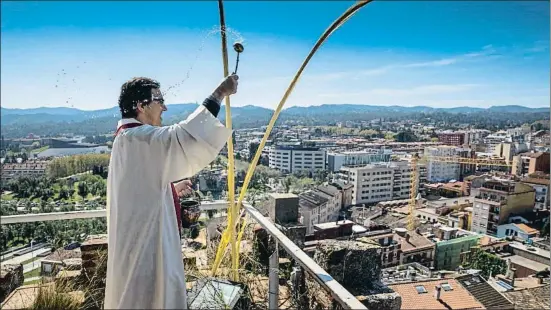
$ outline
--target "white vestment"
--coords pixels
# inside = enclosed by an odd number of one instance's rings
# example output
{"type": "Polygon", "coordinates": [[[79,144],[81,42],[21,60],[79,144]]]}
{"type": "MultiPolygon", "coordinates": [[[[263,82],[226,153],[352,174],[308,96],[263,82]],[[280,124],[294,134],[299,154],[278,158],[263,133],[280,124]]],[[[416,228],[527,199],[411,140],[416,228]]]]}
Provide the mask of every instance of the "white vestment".
{"type": "MultiPolygon", "coordinates": [[[[172,182],[193,176],[215,159],[231,134],[231,130],[224,127],[204,106],[200,106],[188,119],[172,126],[158,127],[147,125],[121,130],[114,140],[110,161],[107,185],[108,264],[104,309],[187,309],[186,286],[182,253],[171,184],[172,182]]],[[[119,127],[126,124],[139,122],[134,119],[124,119],[119,122],[119,127]]]]}

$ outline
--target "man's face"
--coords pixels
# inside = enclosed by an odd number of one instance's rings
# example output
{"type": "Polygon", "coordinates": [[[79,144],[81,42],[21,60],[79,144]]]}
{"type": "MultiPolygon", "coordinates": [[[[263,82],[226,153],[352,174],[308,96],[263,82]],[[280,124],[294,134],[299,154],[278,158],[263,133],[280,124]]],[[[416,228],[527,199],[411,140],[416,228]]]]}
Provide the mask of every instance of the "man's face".
{"type": "Polygon", "coordinates": [[[168,109],[165,106],[163,97],[159,88],[153,88],[152,91],[152,99],[150,103],[144,106],[144,108],[142,111],[144,114],[145,118],[150,125],[155,126],[161,126],[162,120],[161,114],[168,109]]]}

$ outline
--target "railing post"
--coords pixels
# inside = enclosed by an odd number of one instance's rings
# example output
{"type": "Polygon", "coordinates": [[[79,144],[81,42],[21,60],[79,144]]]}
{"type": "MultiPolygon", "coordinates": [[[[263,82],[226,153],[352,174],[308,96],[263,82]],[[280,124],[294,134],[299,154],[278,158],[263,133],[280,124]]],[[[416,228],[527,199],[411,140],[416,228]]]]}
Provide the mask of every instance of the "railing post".
{"type": "Polygon", "coordinates": [[[275,245],[275,249],[272,255],[270,256],[269,261],[269,309],[271,310],[278,309],[279,291],[279,262],[278,247],[278,243],[276,240],[275,245]]]}
{"type": "Polygon", "coordinates": [[[300,275],[298,289],[299,298],[298,298],[300,302],[299,305],[300,309],[308,309],[309,307],[309,299],[307,295],[306,282],[306,272],[305,270],[301,265],[300,270],[300,275]]]}

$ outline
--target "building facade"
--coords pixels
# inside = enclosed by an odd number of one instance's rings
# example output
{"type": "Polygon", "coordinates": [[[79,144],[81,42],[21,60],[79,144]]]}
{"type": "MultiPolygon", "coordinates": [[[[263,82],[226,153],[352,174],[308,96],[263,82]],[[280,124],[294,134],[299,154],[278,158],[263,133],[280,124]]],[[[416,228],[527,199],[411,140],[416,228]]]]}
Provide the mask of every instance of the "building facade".
{"type": "Polygon", "coordinates": [[[392,150],[386,149],[368,149],[361,151],[351,152],[329,153],[327,156],[328,171],[335,172],[339,171],[342,166],[359,166],[373,163],[384,162],[389,162],[392,154],[392,150]]]}
{"type": "Polygon", "coordinates": [[[535,201],[534,210],[540,210],[544,209],[549,208],[550,204],[550,183],[549,174],[541,174],[536,177],[528,177],[523,179],[521,182],[532,187],[535,191],[535,201]]]}
{"type": "Polygon", "coordinates": [[[457,157],[470,158],[472,154],[471,150],[467,148],[462,148],[451,146],[439,146],[435,147],[431,147],[425,148],[424,156],[428,157],[427,164],[427,177],[429,182],[446,182],[452,180],[459,180],[475,168],[470,165],[456,163],[447,161],[443,162],[436,159],[432,159],[429,157],[457,157]]]}
{"type": "Polygon", "coordinates": [[[445,226],[438,227],[435,234],[438,239],[436,242],[435,255],[435,268],[438,270],[447,270],[452,271],[459,267],[462,263],[460,254],[469,251],[471,247],[476,246],[482,235],[477,234],[473,234],[469,232],[445,226]]]}
{"type": "Polygon", "coordinates": [[[24,163],[2,164],[1,178],[3,186],[7,185],[7,183],[13,179],[24,176],[31,177],[40,177],[45,175],[48,165],[48,161],[39,161],[29,160],[24,163]]]}
{"type": "Polygon", "coordinates": [[[326,170],[326,153],[324,149],[293,146],[276,146],[270,149],[269,158],[269,167],[287,173],[291,173],[305,171],[309,171],[311,172],[319,170],[326,170]]]}
{"type": "Polygon", "coordinates": [[[520,214],[534,209],[535,200],[535,191],[531,186],[520,183],[495,180],[485,181],[484,186],[479,189],[478,195],[474,199],[472,222],[471,230],[475,232],[494,236],[497,235],[497,227],[502,224],[507,223],[509,217],[511,213],[520,214]]]}
{"type": "Polygon", "coordinates": [[[456,146],[460,146],[464,144],[465,144],[465,133],[463,132],[443,132],[438,135],[438,139],[440,143],[441,142],[446,145],[456,146]]]}
{"type": "Polygon", "coordinates": [[[538,172],[546,173],[549,174],[550,170],[550,153],[546,152],[532,152],[528,153],[522,153],[513,157],[512,165],[512,169],[511,173],[518,176],[524,176],[538,172]]]}
{"type": "Polygon", "coordinates": [[[317,224],[337,221],[342,205],[342,193],[337,189],[331,186],[321,186],[315,189],[299,194],[299,222],[306,227],[307,234],[310,234],[314,232],[314,226],[317,224]]]}
{"type": "MultiPolygon", "coordinates": [[[[352,199],[352,204],[358,204],[362,203],[369,204],[375,204],[382,201],[409,199],[412,185],[412,169],[409,161],[396,161],[398,162],[380,163],[371,164],[359,167],[349,167],[343,166],[337,175],[338,178],[353,186],[352,199]]],[[[418,178],[422,178],[423,170],[419,168],[418,178]]]]}

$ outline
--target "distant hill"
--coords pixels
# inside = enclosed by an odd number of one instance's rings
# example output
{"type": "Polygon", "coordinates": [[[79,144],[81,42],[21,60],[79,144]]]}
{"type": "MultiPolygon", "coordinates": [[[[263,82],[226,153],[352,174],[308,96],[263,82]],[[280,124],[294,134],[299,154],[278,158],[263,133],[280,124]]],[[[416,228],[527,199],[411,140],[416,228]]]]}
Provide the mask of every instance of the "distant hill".
{"type": "MultiPolygon", "coordinates": [[[[508,122],[531,122],[543,119],[549,119],[550,108],[531,108],[514,105],[485,108],[468,107],[436,108],[421,106],[406,107],[400,106],[387,106],[344,104],[331,104],[318,106],[300,107],[291,107],[283,110],[278,120],[279,124],[284,123],[288,124],[321,125],[334,124],[340,121],[361,121],[379,118],[392,119],[407,119],[429,117],[434,120],[439,119],[444,121],[465,122],[474,124],[508,122]]],[[[73,108],[59,107],[53,108],[42,107],[29,109],[19,109],[1,108],[1,116],[2,134],[6,136],[20,136],[30,132],[43,135],[64,133],[64,131],[79,134],[107,133],[113,130],[120,116],[119,107],[89,111],[73,108]]],[[[269,109],[250,105],[241,107],[232,107],[232,119],[235,128],[266,126],[275,111],[269,109]]],[[[172,124],[184,119],[197,107],[197,103],[168,104],[168,111],[163,114],[163,123],[172,124]]],[[[225,110],[223,106],[218,117],[225,120],[225,110]]]]}
{"type": "Polygon", "coordinates": [[[522,106],[514,105],[508,105],[506,106],[493,106],[488,109],[489,111],[494,112],[502,112],[507,113],[522,112],[526,113],[526,112],[530,113],[531,112],[542,112],[549,113],[550,109],[551,108],[530,108],[522,106]]]}
{"type": "Polygon", "coordinates": [[[521,112],[530,113],[549,112],[550,108],[532,108],[514,105],[504,106],[493,106],[489,108],[465,107],[443,108],[436,108],[424,106],[402,107],[404,106],[384,106],[366,105],[344,104],[335,104],[331,105],[325,105],[305,107],[291,107],[285,110],[286,113],[299,114],[333,113],[355,113],[378,112],[417,113],[431,113],[436,112],[459,113],[477,113],[485,111],[509,113],[516,113],[521,112]]]}

